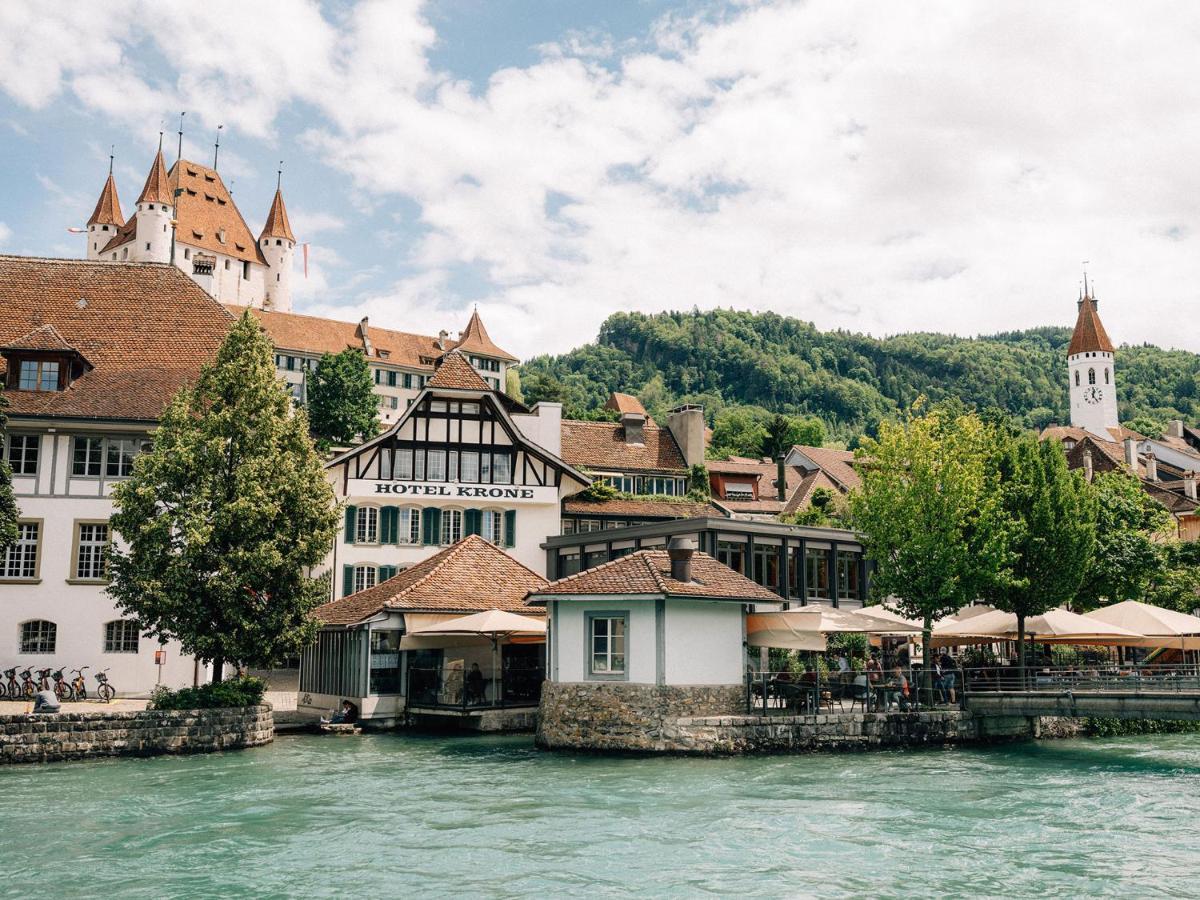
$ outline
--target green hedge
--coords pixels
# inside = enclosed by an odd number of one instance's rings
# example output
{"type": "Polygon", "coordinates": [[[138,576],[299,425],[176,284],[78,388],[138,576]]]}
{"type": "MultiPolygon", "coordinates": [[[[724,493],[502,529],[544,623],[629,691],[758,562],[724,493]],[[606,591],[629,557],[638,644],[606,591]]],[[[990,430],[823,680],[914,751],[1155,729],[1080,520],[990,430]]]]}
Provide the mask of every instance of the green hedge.
{"type": "Polygon", "coordinates": [[[1187,733],[1200,732],[1200,722],[1181,720],[1125,720],[1107,717],[1091,717],[1086,720],[1085,725],[1088,734],[1104,737],[1130,735],[1187,733]]]}
{"type": "Polygon", "coordinates": [[[153,692],[149,705],[150,709],[165,710],[219,708],[253,706],[261,704],[267,683],[262,679],[247,676],[199,686],[174,690],[161,686],[153,692]]]}

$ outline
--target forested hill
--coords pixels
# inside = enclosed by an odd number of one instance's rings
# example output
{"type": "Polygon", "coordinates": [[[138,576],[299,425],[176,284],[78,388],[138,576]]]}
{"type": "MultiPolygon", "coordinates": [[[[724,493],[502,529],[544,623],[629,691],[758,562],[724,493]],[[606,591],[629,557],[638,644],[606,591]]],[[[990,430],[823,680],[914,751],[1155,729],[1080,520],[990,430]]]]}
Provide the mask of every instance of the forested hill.
{"type": "MultiPolygon", "coordinates": [[[[703,312],[617,313],[604,322],[596,342],[559,356],[538,356],[521,366],[521,386],[527,403],[552,398],[566,403],[568,415],[595,416],[612,390],[639,395],[651,414],[660,417],[673,403],[690,402],[705,406],[710,422],[729,407],[754,406],[771,413],[815,416],[823,421],[830,439],[849,441],[924,395],[934,401],[954,396],[977,408],[1000,407],[1031,428],[1069,421],[1065,361],[1070,328],[1048,327],[970,339],[939,334],[913,333],[880,339],[844,331],[822,332],[809,323],[775,314],[719,310],[703,312]]],[[[1121,420],[1164,423],[1173,417],[1200,422],[1200,355],[1146,345],[1119,347],[1116,368],[1121,420]]]]}

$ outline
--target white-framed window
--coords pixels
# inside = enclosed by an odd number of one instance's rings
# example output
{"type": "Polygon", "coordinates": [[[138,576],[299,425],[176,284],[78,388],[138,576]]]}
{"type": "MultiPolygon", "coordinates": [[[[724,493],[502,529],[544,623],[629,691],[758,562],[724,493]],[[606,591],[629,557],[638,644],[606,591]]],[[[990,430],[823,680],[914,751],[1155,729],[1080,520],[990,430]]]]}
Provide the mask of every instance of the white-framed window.
{"type": "Polygon", "coordinates": [[[484,509],[481,514],[481,536],[486,540],[498,546],[503,546],[503,534],[504,512],[500,510],[484,509]]]}
{"type": "Polygon", "coordinates": [[[10,434],[8,438],[7,459],[14,475],[36,475],[37,471],[40,436],[31,434],[10,434]]]}
{"type": "Polygon", "coordinates": [[[447,455],[448,462],[447,473],[447,481],[455,482],[459,481],[460,459],[459,451],[449,451],[447,455]]]}
{"type": "Polygon", "coordinates": [[[507,454],[499,453],[493,455],[493,460],[492,483],[501,484],[510,484],[512,481],[512,458],[507,454]]]}
{"type": "Polygon", "coordinates": [[[56,637],[57,627],[55,623],[44,620],[33,620],[22,623],[20,627],[20,641],[19,652],[25,654],[54,654],[56,649],[56,637]]]}
{"type": "Polygon", "coordinates": [[[462,451],[460,455],[460,478],[461,482],[476,483],[480,482],[480,455],[478,451],[462,451]]]}
{"type": "Polygon", "coordinates": [[[19,522],[17,526],[17,539],[4,552],[0,559],[0,578],[13,579],[32,579],[37,577],[39,540],[41,532],[41,522],[19,522]]]}
{"type": "Polygon", "coordinates": [[[107,438],[105,442],[105,474],[107,478],[128,477],[133,474],[134,459],[138,450],[138,442],[132,439],[107,438]]]}
{"type": "Polygon", "coordinates": [[[139,648],[140,631],[137,622],[133,620],[116,620],[104,624],[104,653],[137,653],[139,648]]]}
{"type": "Polygon", "coordinates": [[[107,550],[109,543],[109,525],[105,523],[85,523],[77,524],[75,564],[74,578],[84,580],[104,580],[107,576],[107,550]]]}
{"type": "Polygon", "coordinates": [[[394,458],[394,478],[397,480],[407,481],[412,480],[413,472],[413,449],[400,449],[395,451],[394,458]]]}
{"type": "Polygon", "coordinates": [[[72,475],[94,477],[100,475],[103,455],[103,439],[98,437],[82,436],[74,436],[73,441],[73,452],[72,475]]]}
{"type": "Polygon", "coordinates": [[[422,481],[426,480],[426,457],[424,451],[416,450],[413,454],[413,480],[418,481],[422,481]]]}
{"type": "Polygon", "coordinates": [[[60,365],[59,361],[31,360],[27,359],[20,362],[20,371],[18,383],[19,389],[31,391],[57,391],[59,384],[59,369],[60,365]]]}
{"type": "Polygon", "coordinates": [[[355,593],[375,586],[378,580],[378,571],[377,567],[370,565],[359,565],[354,567],[354,591],[355,593]]]}
{"type": "Polygon", "coordinates": [[[392,480],[393,476],[393,454],[391,450],[386,448],[380,448],[378,455],[378,461],[379,478],[382,480],[392,480]]]}
{"type": "Polygon", "coordinates": [[[446,451],[441,449],[431,449],[427,451],[428,459],[426,476],[429,481],[442,481],[446,480],[446,451]]]}
{"type": "Polygon", "coordinates": [[[378,525],[379,509],[374,507],[359,507],[356,512],[356,526],[355,543],[370,544],[378,542],[378,525]]]}
{"type": "Polygon", "coordinates": [[[441,527],[442,531],[441,540],[442,545],[449,545],[457,542],[462,536],[463,512],[458,509],[442,509],[441,514],[441,527]]]}
{"type": "Polygon", "coordinates": [[[595,676],[622,676],[626,670],[626,627],[627,617],[623,614],[593,614],[588,617],[588,628],[590,652],[589,673],[595,676]]]}
{"type": "Polygon", "coordinates": [[[421,512],[419,508],[411,507],[403,507],[398,510],[398,518],[397,539],[399,544],[419,544],[421,540],[421,512]]]}

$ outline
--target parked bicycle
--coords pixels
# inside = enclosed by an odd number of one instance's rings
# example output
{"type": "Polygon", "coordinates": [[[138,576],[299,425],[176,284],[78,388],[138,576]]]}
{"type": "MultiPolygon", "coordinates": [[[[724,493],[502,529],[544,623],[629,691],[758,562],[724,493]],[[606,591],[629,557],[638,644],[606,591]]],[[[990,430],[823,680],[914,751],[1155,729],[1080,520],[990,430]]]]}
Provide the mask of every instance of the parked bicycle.
{"type": "Polygon", "coordinates": [[[110,702],[115,696],[115,689],[108,681],[107,673],[108,669],[94,674],[98,684],[97,689],[97,696],[106,703],[110,702]]]}
{"type": "Polygon", "coordinates": [[[32,675],[32,668],[28,667],[20,673],[21,682],[19,695],[13,695],[13,699],[23,698],[31,700],[37,692],[36,682],[32,675]]]}
{"type": "Polygon", "coordinates": [[[75,675],[71,682],[71,687],[72,699],[76,701],[81,701],[87,699],[88,692],[83,673],[89,667],[85,666],[80,669],[74,669],[70,671],[75,675]]]}
{"type": "Polygon", "coordinates": [[[66,668],[61,668],[53,672],[54,687],[53,689],[56,697],[62,702],[74,700],[71,684],[66,679],[64,675],[66,668]]]}
{"type": "Polygon", "coordinates": [[[17,668],[15,667],[4,670],[3,675],[5,680],[0,683],[0,699],[17,699],[20,695],[20,685],[16,676],[17,668]]]}
{"type": "Polygon", "coordinates": [[[47,668],[36,670],[37,675],[36,680],[36,692],[46,691],[51,689],[50,673],[53,669],[47,668]]]}

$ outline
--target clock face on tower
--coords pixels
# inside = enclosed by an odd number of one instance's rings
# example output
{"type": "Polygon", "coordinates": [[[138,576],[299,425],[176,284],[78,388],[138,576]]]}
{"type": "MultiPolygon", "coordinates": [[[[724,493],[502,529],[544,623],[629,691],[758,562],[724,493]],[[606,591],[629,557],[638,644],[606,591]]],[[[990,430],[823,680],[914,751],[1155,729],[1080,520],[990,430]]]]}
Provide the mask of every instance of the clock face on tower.
{"type": "Polygon", "coordinates": [[[1096,404],[1102,400],[1103,396],[1102,392],[1097,386],[1090,386],[1083,392],[1083,398],[1087,403],[1096,404]]]}

